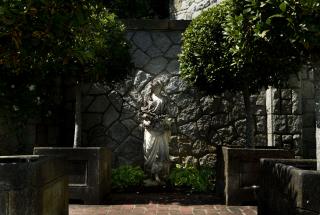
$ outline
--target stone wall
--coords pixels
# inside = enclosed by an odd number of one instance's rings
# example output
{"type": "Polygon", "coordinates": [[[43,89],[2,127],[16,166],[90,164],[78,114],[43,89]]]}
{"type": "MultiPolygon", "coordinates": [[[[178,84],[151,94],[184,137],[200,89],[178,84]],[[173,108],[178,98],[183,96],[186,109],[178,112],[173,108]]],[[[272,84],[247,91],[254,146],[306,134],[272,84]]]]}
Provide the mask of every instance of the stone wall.
{"type": "Polygon", "coordinates": [[[202,11],[211,7],[221,1],[222,0],[171,0],[170,5],[170,17],[171,19],[182,20],[190,20],[194,18],[199,15],[202,11]]]}
{"type": "MultiPolygon", "coordinates": [[[[172,162],[181,163],[193,163],[199,165],[205,165],[214,166],[216,158],[216,146],[224,144],[243,144],[245,140],[245,118],[243,101],[238,96],[227,92],[221,96],[206,96],[192,88],[188,87],[179,77],[179,68],[178,57],[181,47],[181,34],[189,22],[173,21],[147,21],[131,21],[127,22],[128,30],[127,36],[132,45],[131,52],[135,68],[130,77],[115,88],[95,84],[87,85],[83,88],[83,144],[87,146],[106,146],[112,149],[114,166],[125,164],[143,164],[143,129],[140,125],[139,111],[146,96],[146,91],[152,80],[161,79],[165,84],[164,88],[169,100],[169,109],[174,120],[172,128],[172,136],[170,146],[170,154],[172,162]]],[[[256,122],[255,135],[257,145],[267,145],[267,139],[265,93],[250,97],[256,114],[256,122]]],[[[65,104],[66,109],[65,122],[64,136],[69,145],[72,143],[73,127],[73,108],[74,98],[72,90],[65,90],[65,104]]],[[[67,83],[66,88],[72,87],[72,83],[67,83]]]]}

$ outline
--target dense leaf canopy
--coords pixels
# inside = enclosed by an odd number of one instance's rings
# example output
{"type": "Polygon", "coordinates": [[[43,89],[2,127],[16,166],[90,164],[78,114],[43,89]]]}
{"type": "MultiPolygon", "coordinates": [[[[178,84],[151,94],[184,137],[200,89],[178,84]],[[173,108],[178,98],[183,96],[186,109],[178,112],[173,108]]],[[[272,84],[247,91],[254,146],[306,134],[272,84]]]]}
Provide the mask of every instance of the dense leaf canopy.
{"type": "Polygon", "coordinates": [[[128,48],[124,33],[124,26],[117,20],[115,16],[107,11],[103,5],[94,1],[76,0],[3,0],[0,7],[0,98],[1,114],[12,113],[26,113],[33,110],[41,104],[47,103],[50,99],[49,90],[55,77],[62,74],[84,80],[93,81],[110,82],[123,79],[130,67],[128,48]]]}
{"type": "Polygon", "coordinates": [[[225,0],[220,4],[203,13],[192,22],[183,35],[183,42],[182,53],[179,58],[181,67],[180,71],[181,75],[185,80],[210,94],[216,94],[225,91],[242,91],[245,87],[252,93],[265,86],[282,86],[292,73],[297,73],[303,59],[303,55],[309,48],[319,46],[319,3],[314,0],[306,0],[302,1],[294,0],[285,1],[281,0],[225,0]]]}
{"type": "Polygon", "coordinates": [[[231,62],[231,57],[228,53],[229,46],[223,33],[223,29],[222,22],[226,19],[228,11],[230,7],[226,2],[224,2],[203,13],[198,17],[194,19],[186,30],[183,35],[183,49],[179,59],[180,61],[180,73],[183,78],[189,82],[197,86],[201,89],[210,92],[220,92],[225,90],[224,85],[232,84],[232,75],[230,72],[229,66],[231,62]]]}

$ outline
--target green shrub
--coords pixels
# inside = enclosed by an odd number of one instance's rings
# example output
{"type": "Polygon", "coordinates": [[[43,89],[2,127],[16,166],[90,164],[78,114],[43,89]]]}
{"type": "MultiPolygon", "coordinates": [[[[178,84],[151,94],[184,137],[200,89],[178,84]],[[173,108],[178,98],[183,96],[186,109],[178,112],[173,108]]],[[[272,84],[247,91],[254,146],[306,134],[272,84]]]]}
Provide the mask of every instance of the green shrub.
{"type": "Polygon", "coordinates": [[[119,191],[123,191],[127,188],[129,187],[133,187],[142,185],[144,177],[144,171],[138,166],[132,167],[134,166],[124,165],[112,170],[112,189],[119,191]]]}
{"type": "Polygon", "coordinates": [[[191,23],[183,34],[182,52],[179,57],[180,65],[180,74],[184,80],[202,90],[213,94],[223,92],[226,88],[226,84],[234,85],[230,83],[231,77],[229,66],[231,62],[231,56],[227,54],[230,47],[223,34],[223,28],[222,24],[226,18],[231,6],[225,2],[222,3],[204,12],[191,22],[191,23]]]}
{"type": "Polygon", "coordinates": [[[169,176],[169,180],[172,185],[178,187],[186,187],[198,192],[205,192],[212,191],[214,188],[214,179],[215,175],[213,169],[211,168],[202,168],[198,169],[192,166],[181,167],[183,166],[177,164],[176,166],[171,172],[169,176]]]}

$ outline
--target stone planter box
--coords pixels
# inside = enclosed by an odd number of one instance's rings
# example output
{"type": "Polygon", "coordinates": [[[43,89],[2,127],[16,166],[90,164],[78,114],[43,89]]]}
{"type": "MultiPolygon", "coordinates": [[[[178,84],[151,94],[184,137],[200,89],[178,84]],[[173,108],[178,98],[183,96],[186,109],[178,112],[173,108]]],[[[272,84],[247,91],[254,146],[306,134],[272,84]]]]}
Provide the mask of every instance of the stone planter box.
{"type": "Polygon", "coordinates": [[[69,196],[70,200],[74,200],[81,201],[85,204],[98,204],[102,203],[103,199],[110,193],[111,185],[111,151],[104,147],[81,147],[77,148],[61,147],[35,147],[34,150],[34,154],[47,155],[62,155],[66,157],[68,161],[67,170],[69,178],[69,196]]]}
{"type": "Polygon", "coordinates": [[[261,168],[262,172],[261,183],[261,188],[259,192],[258,213],[260,215],[268,215],[272,214],[279,215],[316,215],[320,214],[320,171],[315,171],[316,167],[316,160],[290,159],[261,159],[261,168]]]}
{"type": "Polygon", "coordinates": [[[294,158],[293,152],[287,150],[271,148],[250,148],[228,147],[224,147],[223,146],[217,161],[221,163],[218,164],[217,177],[217,192],[222,195],[227,205],[232,205],[255,204],[256,198],[256,189],[259,188],[260,164],[259,166],[260,158],[294,158]]]}
{"type": "Polygon", "coordinates": [[[0,156],[0,215],[68,215],[68,190],[67,186],[68,182],[68,178],[65,171],[65,161],[62,157],[52,156],[41,156],[32,155],[28,156],[0,156]]]}

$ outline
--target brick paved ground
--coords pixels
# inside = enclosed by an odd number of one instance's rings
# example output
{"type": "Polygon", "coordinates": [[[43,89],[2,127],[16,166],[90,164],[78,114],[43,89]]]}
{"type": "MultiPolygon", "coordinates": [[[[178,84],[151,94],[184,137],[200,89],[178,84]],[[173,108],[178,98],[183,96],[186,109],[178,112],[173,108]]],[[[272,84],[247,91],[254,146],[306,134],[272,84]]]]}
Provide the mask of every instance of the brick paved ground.
{"type": "Polygon", "coordinates": [[[114,195],[102,205],[93,206],[91,205],[85,205],[71,204],[69,208],[69,215],[138,215],[142,214],[149,215],[257,215],[256,207],[252,206],[226,206],[220,203],[218,199],[212,195],[194,195],[167,193],[160,193],[154,194],[151,193],[147,194],[120,194],[114,195]]]}

